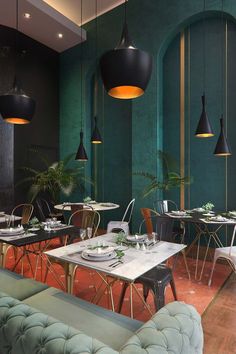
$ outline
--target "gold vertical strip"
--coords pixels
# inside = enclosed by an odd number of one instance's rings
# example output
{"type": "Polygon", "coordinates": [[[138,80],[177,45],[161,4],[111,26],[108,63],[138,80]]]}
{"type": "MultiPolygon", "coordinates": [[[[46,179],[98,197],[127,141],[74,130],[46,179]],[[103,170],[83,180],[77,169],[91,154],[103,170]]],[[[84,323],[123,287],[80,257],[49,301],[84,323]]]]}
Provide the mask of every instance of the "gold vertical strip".
{"type": "MultiPolygon", "coordinates": [[[[185,94],[184,96],[185,90],[185,36],[184,31],[182,31],[180,37],[180,176],[184,178],[185,172],[185,94]]],[[[185,190],[184,185],[181,185],[180,190],[180,205],[181,209],[184,209],[185,205],[185,190]]]]}
{"type": "MultiPolygon", "coordinates": [[[[98,194],[98,172],[97,153],[97,148],[96,144],[91,144],[94,145],[94,199],[97,200],[98,194]]],[[[96,75],[95,74],[94,89],[94,109],[93,116],[96,117],[98,113],[98,109],[97,105],[98,99],[98,79],[96,75]]]]}
{"type": "MultiPolygon", "coordinates": [[[[226,130],[226,134],[227,136],[228,120],[228,23],[226,19],[225,26],[225,114],[226,130]]],[[[226,212],[228,209],[228,159],[226,156],[225,163],[225,206],[226,212]]]]}

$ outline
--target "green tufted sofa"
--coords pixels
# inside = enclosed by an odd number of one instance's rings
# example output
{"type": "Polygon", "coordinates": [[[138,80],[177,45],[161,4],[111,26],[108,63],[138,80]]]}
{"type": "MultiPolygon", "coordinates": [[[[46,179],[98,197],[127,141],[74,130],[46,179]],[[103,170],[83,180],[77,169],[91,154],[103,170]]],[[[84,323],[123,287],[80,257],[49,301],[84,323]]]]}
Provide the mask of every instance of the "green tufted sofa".
{"type": "Polygon", "coordinates": [[[0,308],[0,354],[85,354],[89,353],[108,354],[202,354],[203,346],[203,335],[200,316],[192,306],[179,302],[174,302],[167,305],[160,310],[145,324],[87,302],[30,279],[25,279],[14,273],[0,269],[0,308]]]}

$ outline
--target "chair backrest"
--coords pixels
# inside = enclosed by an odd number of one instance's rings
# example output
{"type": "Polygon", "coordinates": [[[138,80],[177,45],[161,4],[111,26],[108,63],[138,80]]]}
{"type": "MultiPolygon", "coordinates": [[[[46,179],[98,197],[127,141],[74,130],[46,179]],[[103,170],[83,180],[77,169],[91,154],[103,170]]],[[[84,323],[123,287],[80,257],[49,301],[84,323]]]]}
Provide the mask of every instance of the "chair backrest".
{"type": "Polygon", "coordinates": [[[129,224],[130,222],[133,211],[135,200],[135,198],[131,200],[128,205],[123,216],[122,221],[127,221],[129,224]]]}
{"type": "Polygon", "coordinates": [[[47,200],[41,198],[37,198],[35,202],[37,207],[38,212],[40,221],[46,221],[46,220],[49,216],[52,211],[48,202],[47,201],[47,200]]]}
{"type": "Polygon", "coordinates": [[[153,203],[154,205],[154,210],[156,210],[159,214],[163,214],[170,211],[174,210],[178,210],[178,206],[177,205],[174,201],[170,200],[158,200],[153,203]]]}
{"type": "Polygon", "coordinates": [[[233,231],[231,242],[231,243],[230,247],[229,252],[230,257],[232,253],[232,249],[234,245],[235,236],[236,232],[236,226],[235,224],[233,231]]]}
{"type": "Polygon", "coordinates": [[[96,236],[97,231],[100,223],[100,215],[97,211],[90,209],[86,208],[75,211],[70,217],[68,222],[68,226],[72,224],[83,229],[87,229],[85,228],[90,227],[93,229],[92,237],[96,236]]]}
{"type": "Polygon", "coordinates": [[[143,223],[145,223],[146,228],[146,232],[149,234],[152,234],[153,231],[154,233],[153,220],[155,221],[155,217],[159,215],[155,210],[148,208],[141,208],[140,210],[143,217],[143,220],[141,224],[140,225],[139,229],[139,233],[141,233],[141,231],[143,223]]]}
{"type": "Polygon", "coordinates": [[[156,232],[160,241],[174,242],[173,241],[173,232],[174,220],[175,219],[164,216],[159,215],[161,216],[156,216],[156,232]]]}
{"type": "Polygon", "coordinates": [[[13,208],[11,215],[12,216],[14,215],[21,216],[21,225],[24,225],[28,223],[32,215],[34,208],[32,204],[22,203],[24,204],[20,204],[13,208]]]}

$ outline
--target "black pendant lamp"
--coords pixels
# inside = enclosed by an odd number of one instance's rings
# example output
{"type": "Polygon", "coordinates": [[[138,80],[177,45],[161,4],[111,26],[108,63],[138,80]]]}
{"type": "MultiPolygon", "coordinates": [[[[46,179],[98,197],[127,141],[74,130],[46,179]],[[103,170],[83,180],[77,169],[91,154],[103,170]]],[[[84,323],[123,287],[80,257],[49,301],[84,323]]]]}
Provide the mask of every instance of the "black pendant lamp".
{"type": "Polygon", "coordinates": [[[95,144],[99,144],[102,143],[102,140],[100,132],[97,125],[97,118],[95,115],[94,120],[94,128],[91,139],[91,143],[95,144]]]}
{"type": "Polygon", "coordinates": [[[98,69],[97,71],[98,64],[97,60],[98,56],[98,49],[97,51],[98,45],[98,24],[97,5],[97,0],[96,0],[95,5],[96,3],[95,15],[96,13],[96,54],[95,52],[96,58],[96,70],[94,84],[94,127],[91,138],[91,143],[94,144],[101,144],[102,142],[102,140],[100,132],[98,128],[97,121],[97,105],[98,85],[98,69]]]}
{"type": "Polygon", "coordinates": [[[110,96],[120,99],[130,99],[139,97],[144,93],[150,79],[152,70],[152,56],[148,53],[137,48],[133,44],[129,36],[126,20],[126,1],[125,4],[125,20],[122,34],[120,42],[116,48],[105,53],[100,60],[101,75],[106,90],[110,96]]]}
{"type": "Polygon", "coordinates": [[[78,150],[76,156],[75,160],[82,161],[87,161],[88,159],[85,148],[84,149],[83,140],[83,132],[81,129],[80,136],[80,142],[78,150]]]}
{"type": "MultiPolygon", "coordinates": [[[[9,92],[5,94],[0,96],[0,112],[4,120],[9,123],[16,124],[28,124],[32,120],[35,110],[36,103],[31,97],[27,96],[19,86],[15,77],[13,87],[9,92]]],[[[18,34],[18,0],[17,0],[16,5],[16,37],[18,34]]]]}
{"type": "MultiPolygon", "coordinates": [[[[84,147],[83,140],[83,102],[82,104],[83,96],[83,74],[83,66],[82,62],[83,60],[83,56],[82,43],[81,45],[81,125],[80,138],[80,142],[78,150],[76,155],[75,160],[82,161],[88,161],[88,159],[86,151],[84,147]]],[[[80,23],[81,29],[81,39],[82,37],[82,6],[83,0],[81,0],[81,25],[80,23]]]]}
{"type": "Polygon", "coordinates": [[[0,96],[0,112],[4,120],[9,123],[16,124],[28,124],[32,120],[35,110],[36,105],[34,100],[30,97],[25,94],[18,86],[15,79],[13,87],[8,93],[0,96]]]}
{"type": "Polygon", "coordinates": [[[228,144],[224,129],[223,120],[223,114],[220,119],[220,123],[221,129],[219,137],[214,151],[214,155],[219,156],[229,156],[232,154],[231,151],[229,144],[228,144]]]}
{"type": "Polygon", "coordinates": [[[214,136],[214,134],[210,123],[206,112],[205,105],[205,94],[203,94],[202,99],[202,111],[198,124],[195,134],[196,137],[201,138],[205,138],[214,136]]]}

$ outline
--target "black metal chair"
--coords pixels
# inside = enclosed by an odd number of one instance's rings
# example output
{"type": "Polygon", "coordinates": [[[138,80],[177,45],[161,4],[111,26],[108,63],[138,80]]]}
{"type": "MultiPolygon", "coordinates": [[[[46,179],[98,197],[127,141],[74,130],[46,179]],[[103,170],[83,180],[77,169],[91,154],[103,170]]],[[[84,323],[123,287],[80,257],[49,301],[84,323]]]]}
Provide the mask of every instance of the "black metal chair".
{"type": "Polygon", "coordinates": [[[44,222],[48,218],[50,218],[54,217],[63,222],[65,221],[64,218],[63,213],[61,212],[55,212],[54,209],[53,205],[50,203],[45,199],[41,198],[37,198],[35,202],[37,210],[37,212],[39,220],[44,222]]]}
{"type": "MultiPolygon", "coordinates": [[[[156,267],[143,274],[143,275],[136,279],[135,283],[141,283],[143,286],[143,293],[144,299],[146,302],[150,289],[153,293],[155,306],[156,311],[165,305],[165,289],[168,284],[170,284],[173,294],[175,300],[177,300],[177,296],[172,270],[164,264],[161,264],[156,267]]],[[[173,239],[173,232],[172,234],[173,226],[173,220],[169,218],[156,215],[151,217],[151,221],[155,221],[155,229],[158,236],[159,240],[164,241],[171,242],[173,239]]],[[[125,282],[124,281],[121,293],[118,306],[118,312],[121,312],[122,307],[127,287],[129,286],[129,283],[125,282]]],[[[142,221],[141,226],[145,223],[142,221]]]]}

